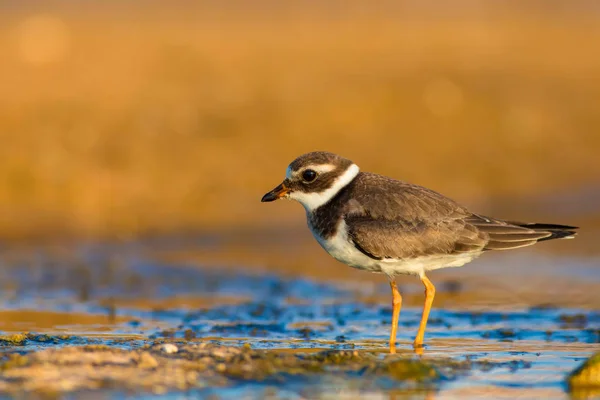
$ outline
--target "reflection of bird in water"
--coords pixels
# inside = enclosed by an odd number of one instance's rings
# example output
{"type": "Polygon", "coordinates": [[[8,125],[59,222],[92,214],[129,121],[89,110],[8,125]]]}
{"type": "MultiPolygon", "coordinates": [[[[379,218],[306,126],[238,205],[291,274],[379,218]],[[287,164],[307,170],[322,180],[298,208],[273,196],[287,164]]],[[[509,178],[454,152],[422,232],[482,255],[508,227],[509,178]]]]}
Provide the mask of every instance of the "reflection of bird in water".
{"type": "Polygon", "coordinates": [[[388,275],[393,297],[392,325],[390,339],[390,352],[395,353],[396,332],[402,299],[395,282],[395,275],[405,274],[418,276],[425,287],[425,304],[414,347],[422,348],[427,321],[435,293],[435,287],[426,276],[426,272],[441,268],[462,266],[488,250],[506,250],[532,245],[540,241],[574,237],[576,227],[551,224],[509,222],[475,214],[448,198],[429,189],[368,172],[360,172],[358,166],[348,159],[326,152],[312,152],[299,157],[288,166],[285,180],[262,198],[263,202],[284,198],[295,199],[304,206],[310,230],[323,248],[336,259],[355,268],[388,275]]]}

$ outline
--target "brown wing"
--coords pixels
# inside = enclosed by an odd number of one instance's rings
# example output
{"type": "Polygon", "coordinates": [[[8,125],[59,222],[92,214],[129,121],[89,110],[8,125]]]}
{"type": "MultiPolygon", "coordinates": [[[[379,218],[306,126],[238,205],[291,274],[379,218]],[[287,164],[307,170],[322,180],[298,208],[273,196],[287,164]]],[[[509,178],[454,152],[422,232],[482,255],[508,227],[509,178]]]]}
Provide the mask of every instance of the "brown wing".
{"type": "Polygon", "coordinates": [[[392,221],[405,221],[410,224],[414,222],[423,221],[433,222],[466,217],[472,214],[464,207],[452,200],[432,190],[422,187],[375,174],[361,172],[353,182],[349,195],[354,203],[353,210],[359,214],[369,215],[372,219],[380,219],[392,221]]]}
{"type": "Polygon", "coordinates": [[[474,226],[465,220],[473,214],[462,206],[450,199],[436,192],[420,186],[414,185],[373,174],[364,173],[358,177],[351,194],[353,204],[350,211],[345,218],[348,227],[349,235],[359,250],[373,258],[379,259],[388,258],[400,259],[437,254],[450,254],[481,250],[486,245],[486,240],[474,226]]]}
{"type": "Polygon", "coordinates": [[[449,220],[428,223],[424,221],[407,223],[406,221],[393,220],[373,219],[367,216],[350,216],[346,218],[349,234],[356,247],[365,254],[376,259],[392,258],[397,259],[404,259],[422,256],[453,254],[482,250],[487,242],[474,227],[461,219],[449,220]]]}
{"type": "Polygon", "coordinates": [[[438,193],[420,186],[408,184],[378,175],[365,173],[359,175],[351,194],[351,207],[345,217],[349,235],[358,249],[370,257],[377,259],[391,258],[400,259],[431,255],[448,255],[476,251],[512,249],[532,245],[538,241],[572,236],[576,228],[562,225],[517,223],[488,218],[470,212],[465,208],[452,200],[438,193]]]}

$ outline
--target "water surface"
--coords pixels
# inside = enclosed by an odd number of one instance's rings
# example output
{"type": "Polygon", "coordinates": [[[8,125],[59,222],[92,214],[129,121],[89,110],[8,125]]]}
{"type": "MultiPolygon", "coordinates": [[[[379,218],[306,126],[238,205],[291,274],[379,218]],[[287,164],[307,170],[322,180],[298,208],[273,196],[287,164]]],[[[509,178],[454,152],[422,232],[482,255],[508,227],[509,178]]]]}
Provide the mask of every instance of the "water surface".
{"type": "MultiPolygon", "coordinates": [[[[7,355],[17,350],[24,355],[41,349],[100,343],[122,349],[134,349],[162,340],[200,342],[270,351],[286,349],[299,354],[325,350],[353,350],[386,354],[391,316],[389,288],[383,277],[360,272],[330,261],[302,237],[291,245],[285,238],[274,242],[269,235],[248,239],[243,233],[237,237],[158,238],[128,243],[94,243],[5,250],[1,279],[3,286],[0,316],[0,330],[6,334],[28,332],[47,335],[15,347],[6,342],[0,349],[7,355]],[[242,259],[242,254],[248,261],[247,266],[232,262],[232,258],[242,259]],[[283,257],[279,251],[287,248],[289,252],[283,257]]],[[[392,384],[368,384],[358,376],[339,381],[325,375],[319,380],[288,379],[278,383],[244,381],[218,388],[205,388],[195,394],[225,396],[244,393],[249,397],[301,398],[302,393],[325,398],[333,396],[340,382],[356,382],[345,388],[350,397],[354,390],[381,398],[410,396],[420,398],[515,398],[567,398],[564,382],[566,374],[600,348],[600,276],[595,255],[553,254],[529,250],[482,258],[468,267],[441,271],[429,276],[439,287],[427,330],[423,360],[449,359],[476,362],[479,366],[441,383],[429,391],[412,393],[392,384]]],[[[400,357],[415,357],[411,345],[418,326],[423,296],[418,280],[408,277],[399,279],[405,305],[401,311],[398,339],[400,357]]],[[[119,390],[103,392],[108,396],[118,396],[119,390]]],[[[177,391],[170,390],[164,396],[177,397],[177,391]]]]}

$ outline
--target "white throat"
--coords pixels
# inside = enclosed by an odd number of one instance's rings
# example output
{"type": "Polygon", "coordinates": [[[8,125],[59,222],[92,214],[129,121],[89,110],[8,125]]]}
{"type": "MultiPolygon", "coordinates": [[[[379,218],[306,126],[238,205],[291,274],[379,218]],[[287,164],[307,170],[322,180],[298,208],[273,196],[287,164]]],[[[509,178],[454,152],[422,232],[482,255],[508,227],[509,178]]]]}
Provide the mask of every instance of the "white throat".
{"type": "Polygon", "coordinates": [[[311,212],[330,201],[334,197],[357,176],[359,172],[359,168],[356,164],[352,164],[343,174],[336,178],[336,179],[331,187],[322,192],[316,193],[292,192],[289,194],[289,198],[296,200],[303,205],[307,213],[311,212]]]}

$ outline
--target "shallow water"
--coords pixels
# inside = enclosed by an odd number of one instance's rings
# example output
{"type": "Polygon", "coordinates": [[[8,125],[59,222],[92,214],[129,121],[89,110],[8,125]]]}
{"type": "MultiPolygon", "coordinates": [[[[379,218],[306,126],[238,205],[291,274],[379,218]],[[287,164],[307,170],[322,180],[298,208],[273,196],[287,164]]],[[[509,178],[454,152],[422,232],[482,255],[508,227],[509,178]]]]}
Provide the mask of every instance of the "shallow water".
{"type": "MultiPolygon", "coordinates": [[[[51,336],[30,339],[22,346],[1,345],[0,351],[26,353],[41,349],[93,343],[123,348],[136,348],[160,339],[202,341],[231,346],[250,345],[253,349],[286,349],[299,353],[331,349],[386,352],[391,316],[389,288],[385,279],[332,263],[302,238],[291,246],[284,239],[280,247],[290,249],[292,257],[280,257],[269,236],[250,240],[242,235],[236,238],[218,237],[164,238],[131,243],[59,245],[6,250],[0,278],[3,285],[0,316],[0,330],[5,333],[34,332],[51,336]],[[227,259],[232,254],[249,259],[249,266],[239,266],[227,259]],[[299,260],[308,267],[288,267],[299,260]]],[[[450,359],[496,363],[493,368],[480,367],[441,383],[431,390],[408,391],[390,383],[367,383],[359,377],[345,377],[342,393],[339,378],[326,375],[316,379],[287,379],[282,382],[239,382],[235,385],[197,390],[187,395],[204,395],[296,398],[370,395],[374,398],[529,398],[568,398],[564,382],[566,374],[600,348],[600,272],[597,255],[551,254],[527,251],[481,259],[472,267],[441,271],[430,276],[439,288],[427,329],[424,359],[450,359]]],[[[400,286],[404,296],[398,339],[400,354],[412,355],[411,343],[420,319],[422,292],[417,279],[400,278],[400,286]]],[[[118,388],[101,392],[109,397],[122,395],[118,388]]],[[[171,390],[162,396],[177,398],[186,394],[171,390]]]]}

